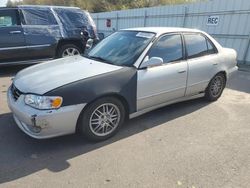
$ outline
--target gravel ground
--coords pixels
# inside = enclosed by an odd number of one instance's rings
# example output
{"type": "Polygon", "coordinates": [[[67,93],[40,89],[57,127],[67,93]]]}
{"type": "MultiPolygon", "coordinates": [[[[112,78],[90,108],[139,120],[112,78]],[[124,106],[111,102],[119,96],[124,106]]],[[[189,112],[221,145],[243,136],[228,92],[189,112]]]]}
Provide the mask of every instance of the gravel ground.
{"type": "Polygon", "coordinates": [[[105,187],[109,188],[128,187],[152,187],[209,188],[221,187],[226,188],[236,188],[241,187],[248,188],[250,184],[250,78],[249,72],[240,72],[230,81],[221,98],[213,103],[208,103],[202,99],[171,105],[149,113],[127,122],[120,132],[114,137],[104,142],[98,143],[88,143],[76,135],[72,135],[46,140],[36,140],[27,136],[18,129],[7,106],[6,99],[6,91],[10,84],[11,77],[24,66],[12,68],[1,68],[0,73],[0,187],[42,187],[105,187]]]}

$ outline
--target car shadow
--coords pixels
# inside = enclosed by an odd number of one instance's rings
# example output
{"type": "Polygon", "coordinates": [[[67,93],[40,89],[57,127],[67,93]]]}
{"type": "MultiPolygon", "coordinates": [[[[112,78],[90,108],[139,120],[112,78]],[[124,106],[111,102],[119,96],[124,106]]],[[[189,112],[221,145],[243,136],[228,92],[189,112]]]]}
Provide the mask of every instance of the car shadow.
{"type": "Polygon", "coordinates": [[[10,66],[0,66],[0,78],[3,77],[15,76],[16,74],[17,73],[23,69],[24,69],[28,67],[32,65],[12,65],[10,66]]]}
{"type": "Polygon", "coordinates": [[[235,74],[229,79],[227,84],[227,88],[238,91],[248,93],[250,93],[250,72],[242,71],[237,71],[236,74],[235,74]]]}
{"type": "Polygon", "coordinates": [[[202,99],[198,99],[176,104],[175,104],[153,111],[134,119],[127,121],[118,134],[108,140],[97,143],[92,143],[85,140],[77,135],[71,135],[45,140],[39,140],[33,139],[27,136],[22,132],[18,128],[15,124],[13,119],[11,113],[4,114],[0,115],[0,183],[12,181],[29,175],[41,170],[46,169],[53,172],[58,172],[70,168],[70,164],[67,161],[77,156],[79,156],[121,140],[128,137],[138,134],[142,132],[183,116],[194,112],[208,105],[209,103],[202,99]]]}

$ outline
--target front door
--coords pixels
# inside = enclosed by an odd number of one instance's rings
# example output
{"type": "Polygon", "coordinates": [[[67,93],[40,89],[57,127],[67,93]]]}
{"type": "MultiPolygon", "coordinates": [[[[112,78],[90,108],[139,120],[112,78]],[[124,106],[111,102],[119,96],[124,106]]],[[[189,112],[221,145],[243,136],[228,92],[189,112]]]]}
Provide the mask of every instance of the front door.
{"type": "Polygon", "coordinates": [[[5,63],[13,61],[19,61],[23,60],[26,49],[24,35],[23,30],[20,24],[20,21],[17,9],[3,9],[5,10],[0,10],[0,63],[5,63]]]}
{"type": "Polygon", "coordinates": [[[174,100],[179,98],[184,97],[186,88],[187,74],[188,69],[187,65],[187,61],[183,57],[183,50],[182,39],[180,34],[169,34],[161,37],[152,47],[149,51],[146,58],[159,57],[163,59],[164,63],[163,65],[154,67],[149,67],[145,69],[138,70],[137,96],[137,109],[138,111],[154,106],[174,100]]]}

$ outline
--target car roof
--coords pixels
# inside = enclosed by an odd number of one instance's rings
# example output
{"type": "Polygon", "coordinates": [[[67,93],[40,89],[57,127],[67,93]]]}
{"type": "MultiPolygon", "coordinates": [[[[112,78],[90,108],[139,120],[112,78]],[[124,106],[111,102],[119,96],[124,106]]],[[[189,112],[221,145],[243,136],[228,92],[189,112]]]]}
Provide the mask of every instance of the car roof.
{"type": "Polygon", "coordinates": [[[19,5],[16,7],[21,8],[56,8],[71,9],[81,9],[78,7],[73,7],[61,6],[57,6],[43,5],[19,5]]]}
{"type": "Polygon", "coordinates": [[[1,10],[13,9],[17,9],[17,7],[0,7],[0,11],[1,10]]]}
{"type": "Polygon", "coordinates": [[[140,28],[135,28],[123,29],[129,31],[134,31],[151,32],[156,33],[158,35],[165,34],[163,33],[179,32],[203,32],[197,29],[184,28],[178,27],[138,27],[140,28]]]}

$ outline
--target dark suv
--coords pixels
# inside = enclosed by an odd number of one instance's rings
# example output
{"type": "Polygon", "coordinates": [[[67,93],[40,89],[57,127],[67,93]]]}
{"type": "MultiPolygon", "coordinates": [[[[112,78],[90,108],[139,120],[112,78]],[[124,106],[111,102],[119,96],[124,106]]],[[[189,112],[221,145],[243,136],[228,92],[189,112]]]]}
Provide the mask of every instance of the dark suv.
{"type": "Polygon", "coordinates": [[[86,46],[87,40],[92,38],[94,42],[98,40],[95,23],[93,21],[89,13],[78,8],[72,7],[48,6],[19,6],[14,8],[0,8],[0,65],[40,62],[45,60],[68,56],[80,54],[84,52],[86,46]]]}

